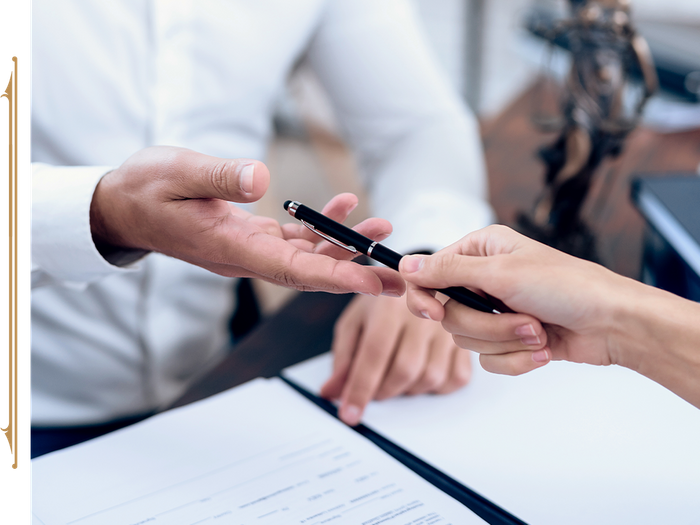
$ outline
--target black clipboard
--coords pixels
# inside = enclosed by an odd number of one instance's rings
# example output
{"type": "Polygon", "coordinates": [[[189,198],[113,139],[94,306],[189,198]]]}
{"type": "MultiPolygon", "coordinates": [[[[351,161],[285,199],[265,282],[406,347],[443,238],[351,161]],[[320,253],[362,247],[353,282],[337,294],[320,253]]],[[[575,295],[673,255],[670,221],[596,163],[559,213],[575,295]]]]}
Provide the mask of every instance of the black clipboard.
{"type": "Polygon", "coordinates": [[[647,227],[644,234],[641,275],[642,282],[663,289],[690,300],[700,301],[700,207],[700,177],[693,173],[659,173],[633,177],[631,188],[631,200],[646,221],[647,227]]]}
{"type": "MultiPolygon", "coordinates": [[[[488,523],[492,525],[527,525],[526,523],[508,512],[486,498],[415,456],[365,425],[361,424],[351,428],[369,440],[417,474],[450,496],[464,505],[488,523]]],[[[331,415],[337,418],[337,408],[332,403],[313,394],[286,377],[280,375],[279,377],[293,389],[331,415]]]]}

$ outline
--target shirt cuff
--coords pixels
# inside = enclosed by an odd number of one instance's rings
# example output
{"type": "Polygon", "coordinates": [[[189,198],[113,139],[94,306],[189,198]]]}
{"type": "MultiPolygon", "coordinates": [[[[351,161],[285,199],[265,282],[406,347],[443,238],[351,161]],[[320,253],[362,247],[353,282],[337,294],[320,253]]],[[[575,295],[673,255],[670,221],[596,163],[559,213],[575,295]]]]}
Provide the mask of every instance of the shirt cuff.
{"type": "Polygon", "coordinates": [[[59,167],[33,163],[32,198],[32,284],[54,282],[81,287],[108,275],[135,269],[133,265],[127,268],[110,264],[98,251],[94,244],[90,226],[90,207],[95,188],[103,176],[114,168],[108,167],[59,167]]]}

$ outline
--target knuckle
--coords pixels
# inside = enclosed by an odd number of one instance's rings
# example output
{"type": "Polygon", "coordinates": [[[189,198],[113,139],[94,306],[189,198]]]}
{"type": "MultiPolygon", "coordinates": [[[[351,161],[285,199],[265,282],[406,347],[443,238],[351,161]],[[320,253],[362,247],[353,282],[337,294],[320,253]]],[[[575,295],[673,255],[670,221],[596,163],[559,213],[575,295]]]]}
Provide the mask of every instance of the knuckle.
{"type": "MultiPolygon", "coordinates": [[[[293,288],[302,291],[309,291],[314,289],[306,283],[300,281],[294,273],[293,269],[298,266],[297,260],[300,254],[299,250],[293,250],[286,259],[275,264],[271,274],[272,279],[284,287],[293,288]]],[[[254,232],[250,235],[266,235],[260,232],[254,232]]]]}
{"type": "Polygon", "coordinates": [[[484,334],[487,340],[493,342],[500,342],[503,338],[502,331],[499,325],[491,323],[487,323],[483,328],[484,330],[484,334]]]}
{"type": "Polygon", "coordinates": [[[452,382],[458,387],[464,386],[470,382],[472,374],[471,366],[456,366],[452,372],[452,382]]]}
{"type": "Polygon", "coordinates": [[[258,221],[258,226],[264,230],[268,233],[272,233],[276,234],[281,233],[281,229],[279,224],[275,219],[265,217],[258,221]]]}
{"type": "Polygon", "coordinates": [[[501,374],[511,376],[516,376],[520,375],[525,372],[525,370],[521,370],[513,364],[509,363],[508,365],[504,367],[504,369],[501,373],[501,374]]]}
{"type": "Polygon", "coordinates": [[[223,160],[216,163],[211,169],[209,173],[209,181],[211,186],[222,198],[226,198],[230,196],[230,186],[231,182],[229,176],[232,167],[231,165],[231,161],[227,160],[223,160]]]}
{"type": "Polygon", "coordinates": [[[445,382],[445,378],[443,373],[438,375],[434,375],[428,376],[428,380],[426,384],[427,390],[430,392],[434,392],[440,389],[445,382]]]}
{"type": "Polygon", "coordinates": [[[451,267],[453,258],[452,254],[441,254],[440,256],[434,257],[429,257],[427,262],[432,267],[433,271],[439,275],[444,275],[450,272],[451,267]]]}
{"type": "Polygon", "coordinates": [[[360,327],[358,326],[353,312],[350,308],[346,308],[337,320],[333,328],[333,333],[334,339],[348,339],[352,334],[354,329],[359,332],[360,327]]]}
{"type": "Polygon", "coordinates": [[[166,166],[171,168],[175,168],[181,165],[187,161],[190,154],[189,150],[182,148],[156,146],[150,149],[152,151],[156,151],[158,156],[158,164],[162,166],[166,166]]]}
{"type": "Polygon", "coordinates": [[[395,364],[391,371],[391,377],[392,383],[399,385],[402,387],[414,382],[418,379],[419,373],[416,366],[414,366],[410,363],[402,361],[395,364]]]}
{"type": "Polygon", "coordinates": [[[443,384],[444,380],[444,374],[439,370],[435,367],[428,367],[425,371],[423,376],[420,382],[422,387],[427,391],[432,391],[436,390],[443,384]]]}
{"type": "Polygon", "coordinates": [[[473,347],[474,346],[471,342],[471,340],[462,336],[458,335],[453,335],[452,338],[455,345],[462,349],[466,349],[476,351],[473,347]]]}
{"type": "Polygon", "coordinates": [[[337,339],[343,337],[347,330],[348,322],[345,312],[338,319],[335,324],[333,328],[333,333],[334,339],[337,339]]]}
{"type": "Polygon", "coordinates": [[[445,316],[441,322],[440,322],[442,329],[446,332],[450,334],[454,334],[458,332],[459,325],[456,325],[453,319],[452,308],[450,304],[445,310],[446,311],[445,316]]]}
{"type": "Polygon", "coordinates": [[[479,358],[480,364],[484,370],[490,373],[501,373],[497,368],[493,360],[492,356],[485,354],[481,354],[479,358]]]}
{"type": "Polygon", "coordinates": [[[389,351],[387,349],[391,348],[390,341],[380,340],[376,338],[372,338],[366,337],[363,333],[363,341],[362,343],[363,349],[360,355],[367,367],[372,369],[374,373],[379,374],[383,372],[386,368],[386,364],[389,351]]]}
{"type": "Polygon", "coordinates": [[[508,233],[513,231],[510,227],[500,224],[495,224],[488,226],[488,229],[493,232],[499,234],[508,234],[508,233]]]}
{"type": "Polygon", "coordinates": [[[150,163],[148,173],[151,178],[169,184],[177,184],[181,186],[186,186],[186,174],[187,170],[183,170],[183,166],[190,166],[191,151],[181,148],[175,148],[158,146],[149,148],[150,152],[156,151],[157,155],[157,161],[150,163]]]}
{"type": "Polygon", "coordinates": [[[489,267],[491,275],[509,275],[509,269],[508,267],[509,263],[507,258],[496,256],[489,258],[489,267]]]}
{"type": "Polygon", "coordinates": [[[366,378],[354,378],[346,387],[347,395],[346,399],[351,404],[358,406],[364,406],[374,397],[376,389],[376,385],[374,384],[366,378]]]}
{"type": "Polygon", "coordinates": [[[298,284],[291,274],[284,268],[278,268],[273,270],[271,276],[273,280],[282,286],[290,288],[298,288],[298,284]]]}
{"type": "Polygon", "coordinates": [[[506,355],[499,359],[498,373],[505,375],[512,376],[516,376],[520,375],[526,371],[522,367],[517,355],[506,355]]]}

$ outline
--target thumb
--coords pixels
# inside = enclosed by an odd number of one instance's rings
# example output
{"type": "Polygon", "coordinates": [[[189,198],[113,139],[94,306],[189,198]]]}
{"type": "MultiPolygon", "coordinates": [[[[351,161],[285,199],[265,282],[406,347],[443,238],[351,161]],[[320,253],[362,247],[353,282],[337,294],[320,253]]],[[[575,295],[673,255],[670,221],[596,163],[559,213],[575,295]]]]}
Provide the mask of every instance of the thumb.
{"type": "Polygon", "coordinates": [[[215,198],[238,203],[254,202],[262,197],[269,187],[270,173],[264,163],[251,159],[227,159],[206,155],[190,150],[179,148],[163,148],[166,159],[162,159],[161,166],[165,167],[170,173],[170,179],[174,182],[173,189],[179,193],[178,198],[215,198]]]}

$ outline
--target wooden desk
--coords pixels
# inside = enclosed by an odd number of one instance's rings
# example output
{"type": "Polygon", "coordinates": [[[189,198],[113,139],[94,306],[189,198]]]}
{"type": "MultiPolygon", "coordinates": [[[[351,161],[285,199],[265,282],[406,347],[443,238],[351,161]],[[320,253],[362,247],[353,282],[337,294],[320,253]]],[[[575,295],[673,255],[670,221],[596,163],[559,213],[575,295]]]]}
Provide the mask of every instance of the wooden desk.
{"type": "MultiPolygon", "coordinates": [[[[330,349],[333,323],[351,297],[317,293],[305,293],[299,295],[272,317],[263,322],[219,365],[194,385],[174,406],[179,406],[214,394],[260,376],[271,377],[286,367],[324,352],[330,349]]],[[[700,163],[700,130],[671,134],[661,134],[642,128],[631,135],[624,152],[618,160],[602,167],[601,175],[612,169],[608,183],[609,195],[601,209],[585,208],[589,216],[595,211],[590,223],[599,234],[599,250],[605,264],[615,271],[634,278],[638,277],[641,259],[643,220],[632,206],[629,197],[631,175],[638,173],[684,171],[695,171],[700,163]]],[[[482,131],[490,180],[491,201],[501,222],[512,225],[517,211],[525,209],[532,204],[542,186],[543,168],[536,156],[538,148],[553,140],[555,135],[537,133],[529,122],[533,93],[530,88],[497,118],[482,125],[482,131]]],[[[590,204],[601,191],[605,177],[599,176],[592,190],[590,204]]]]}

